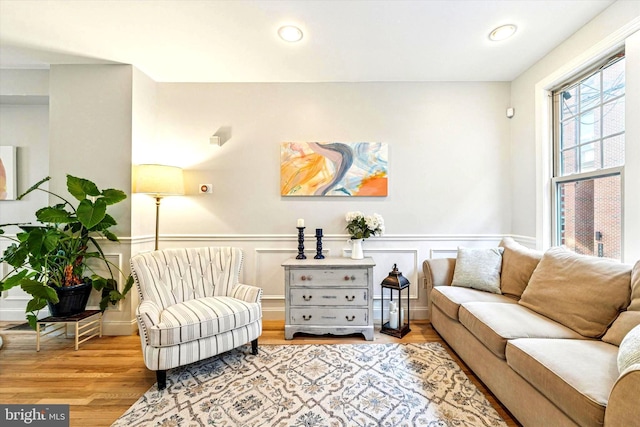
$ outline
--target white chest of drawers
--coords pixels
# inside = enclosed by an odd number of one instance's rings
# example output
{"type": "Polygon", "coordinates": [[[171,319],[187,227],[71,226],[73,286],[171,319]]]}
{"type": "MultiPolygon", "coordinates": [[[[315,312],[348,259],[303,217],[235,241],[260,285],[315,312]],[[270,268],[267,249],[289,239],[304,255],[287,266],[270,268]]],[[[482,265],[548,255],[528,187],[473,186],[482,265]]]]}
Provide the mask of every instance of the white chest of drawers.
{"type": "Polygon", "coordinates": [[[285,339],[292,339],[295,333],[300,332],[312,334],[326,334],[343,335],[357,333],[362,333],[366,340],[373,340],[373,268],[376,264],[371,257],[360,260],[353,260],[349,258],[327,258],[322,260],[310,259],[303,260],[289,259],[282,264],[285,270],[285,339]]]}

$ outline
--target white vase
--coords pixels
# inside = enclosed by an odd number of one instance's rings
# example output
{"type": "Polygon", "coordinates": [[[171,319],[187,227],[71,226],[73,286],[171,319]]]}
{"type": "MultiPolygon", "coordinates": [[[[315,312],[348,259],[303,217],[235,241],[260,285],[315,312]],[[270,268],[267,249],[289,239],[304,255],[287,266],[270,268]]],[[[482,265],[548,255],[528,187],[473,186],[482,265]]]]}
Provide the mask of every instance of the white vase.
{"type": "Polygon", "coordinates": [[[364,257],[363,252],[362,243],[364,239],[352,239],[351,242],[352,246],[351,257],[353,259],[363,259],[364,257]]]}

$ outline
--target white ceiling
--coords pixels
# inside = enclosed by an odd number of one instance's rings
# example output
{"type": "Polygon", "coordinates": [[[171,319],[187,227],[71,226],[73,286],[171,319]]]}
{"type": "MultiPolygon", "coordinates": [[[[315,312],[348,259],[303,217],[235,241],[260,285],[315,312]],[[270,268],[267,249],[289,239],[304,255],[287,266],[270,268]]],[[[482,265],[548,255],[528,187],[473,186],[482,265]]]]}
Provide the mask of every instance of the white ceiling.
{"type": "Polygon", "coordinates": [[[511,81],[614,2],[610,0],[584,1],[580,0],[480,1],[471,0],[425,1],[386,0],[280,1],[149,0],[91,1],[46,1],[0,0],[0,68],[43,68],[49,64],[82,63],[131,63],[158,82],[277,82],[430,81],[511,81]],[[303,41],[296,44],[285,43],[276,36],[277,28],[288,23],[299,25],[305,34],[303,41]],[[499,43],[489,41],[487,35],[494,27],[506,23],[517,24],[518,32],[509,40],[499,43]]]}

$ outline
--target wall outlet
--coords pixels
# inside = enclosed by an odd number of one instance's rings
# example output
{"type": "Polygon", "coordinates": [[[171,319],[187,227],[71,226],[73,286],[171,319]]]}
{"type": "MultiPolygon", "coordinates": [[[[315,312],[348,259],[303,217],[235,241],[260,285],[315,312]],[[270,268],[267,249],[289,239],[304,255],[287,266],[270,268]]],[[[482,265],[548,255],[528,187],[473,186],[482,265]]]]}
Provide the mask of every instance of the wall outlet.
{"type": "Polygon", "coordinates": [[[202,194],[210,194],[213,192],[212,189],[212,184],[200,184],[199,187],[199,193],[202,194]]]}

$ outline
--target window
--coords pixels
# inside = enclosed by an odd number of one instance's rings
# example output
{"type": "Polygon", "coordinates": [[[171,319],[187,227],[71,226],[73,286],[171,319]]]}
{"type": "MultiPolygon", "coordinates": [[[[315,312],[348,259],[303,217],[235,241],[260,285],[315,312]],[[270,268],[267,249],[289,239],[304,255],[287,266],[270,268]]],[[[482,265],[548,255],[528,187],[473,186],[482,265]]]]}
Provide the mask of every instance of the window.
{"type": "Polygon", "coordinates": [[[578,253],[617,259],[621,259],[622,243],[622,177],[624,162],[625,124],[625,64],[624,53],[618,53],[599,68],[571,81],[553,92],[554,160],[553,192],[554,198],[554,244],[563,245],[578,253]]]}

